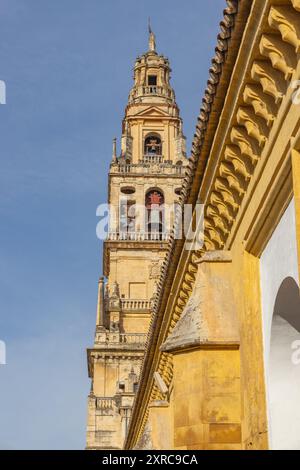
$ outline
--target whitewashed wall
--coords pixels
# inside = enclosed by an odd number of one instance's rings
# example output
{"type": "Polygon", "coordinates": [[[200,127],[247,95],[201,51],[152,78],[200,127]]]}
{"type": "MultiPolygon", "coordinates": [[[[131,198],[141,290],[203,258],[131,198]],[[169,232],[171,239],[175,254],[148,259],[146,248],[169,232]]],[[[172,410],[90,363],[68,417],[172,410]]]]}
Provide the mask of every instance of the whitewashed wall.
{"type": "MultiPolygon", "coordinates": [[[[300,335],[296,329],[292,327],[290,323],[274,312],[275,302],[280,289],[284,280],[291,278],[287,283],[288,287],[294,284],[297,292],[296,282],[299,286],[299,276],[298,271],[294,201],[292,201],[283,216],[261,257],[261,278],[264,348],[265,372],[266,376],[270,447],[274,449],[300,449],[300,364],[296,365],[292,360],[293,351],[292,346],[295,340],[300,340],[300,335]]],[[[284,316],[288,316],[290,307],[287,295],[287,300],[281,308],[285,309],[284,316]]],[[[293,306],[295,310],[295,300],[293,306]]]]}

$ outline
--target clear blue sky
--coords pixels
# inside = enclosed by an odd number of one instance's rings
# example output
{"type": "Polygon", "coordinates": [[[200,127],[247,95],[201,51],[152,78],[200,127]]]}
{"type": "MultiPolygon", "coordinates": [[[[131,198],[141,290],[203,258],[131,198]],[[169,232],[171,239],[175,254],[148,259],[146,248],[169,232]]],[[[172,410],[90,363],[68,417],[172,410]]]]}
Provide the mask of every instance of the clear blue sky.
{"type": "Polygon", "coordinates": [[[0,368],[0,449],[79,449],[85,447],[86,399],[89,391],[85,347],[92,345],[95,322],[97,281],[101,271],[101,243],[96,237],[95,231],[97,220],[95,213],[98,204],[106,201],[108,165],[111,157],[112,137],[120,135],[121,121],[132,81],[132,68],[136,56],[147,50],[147,19],[151,14],[153,30],[156,34],[158,52],[168,56],[173,70],[172,80],[183,119],[189,150],[215,44],[225,0],[204,1],[200,0],[126,0],[0,0],[0,78],[7,84],[7,104],[0,106],[0,224],[0,338],[7,344],[7,365],[0,368]]]}

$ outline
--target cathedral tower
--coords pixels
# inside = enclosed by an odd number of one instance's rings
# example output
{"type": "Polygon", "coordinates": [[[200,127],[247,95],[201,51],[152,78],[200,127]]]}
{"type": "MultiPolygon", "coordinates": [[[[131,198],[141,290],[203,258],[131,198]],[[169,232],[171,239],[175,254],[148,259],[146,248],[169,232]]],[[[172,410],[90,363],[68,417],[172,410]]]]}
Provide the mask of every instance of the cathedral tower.
{"type": "Polygon", "coordinates": [[[134,84],[130,92],[122,125],[121,152],[117,155],[117,142],[114,138],[112,157],[109,174],[108,202],[112,208],[107,239],[104,243],[103,266],[104,277],[99,279],[97,314],[94,346],[88,350],[88,370],[92,383],[88,403],[87,449],[122,449],[131,413],[131,409],[138,384],[140,364],[143,357],[151,310],[151,303],[165,253],[173,216],[169,210],[178,199],[187,162],[182,124],[174,92],[170,84],[170,67],[168,59],[156,52],[155,36],[150,28],[148,52],[137,58],[134,68],[134,84]]]}

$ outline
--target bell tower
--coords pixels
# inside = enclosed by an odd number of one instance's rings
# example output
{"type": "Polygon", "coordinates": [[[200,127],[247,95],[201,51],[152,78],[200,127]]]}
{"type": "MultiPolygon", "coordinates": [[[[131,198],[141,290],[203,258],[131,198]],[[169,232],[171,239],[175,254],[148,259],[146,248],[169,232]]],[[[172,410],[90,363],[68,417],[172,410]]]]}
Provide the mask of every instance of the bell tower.
{"type": "Polygon", "coordinates": [[[118,153],[116,138],[113,142],[112,158],[108,178],[108,201],[112,209],[110,215],[109,232],[104,242],[103,265],[103,277],[99,278],[96,326],[94,344],[88,351],[88,369],[91,380],[91,389],[88,402],[87,449],[122,449],[127,430],[136,389],[138,385],[140,364],[143,357],[151,310],[151,304],[156,288],[173,218],[172,208],[178,199],[187,162],[182,124],[174,92],[170,84],[170,65],[167,58],[157,53],[155,36],[149,26],[149,42],[148,51],[136,59],[134,70],[134,83],[129,95],[122,126],[121,145],[118,153]]]}

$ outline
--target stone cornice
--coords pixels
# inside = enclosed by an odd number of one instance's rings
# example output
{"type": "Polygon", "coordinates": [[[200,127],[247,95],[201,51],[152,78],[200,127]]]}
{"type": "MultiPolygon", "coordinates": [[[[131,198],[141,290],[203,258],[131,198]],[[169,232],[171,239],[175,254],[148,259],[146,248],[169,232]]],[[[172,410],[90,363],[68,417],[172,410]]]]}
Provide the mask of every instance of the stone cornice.
{"type": "Polygon", "coordinates": [[[94,365],[94,361],[101,359],[106,359],[104,360],[111,359],[132,359],[141,360],[144,355],[144,347],[138,347],[134,348],[134,347],[125,349],[121,349],[117,347],[113,347],[103,348],[99,347],[87,348],[87,354],[88,376],[93,379],[94,371],[93,372],[94,365]]]}

